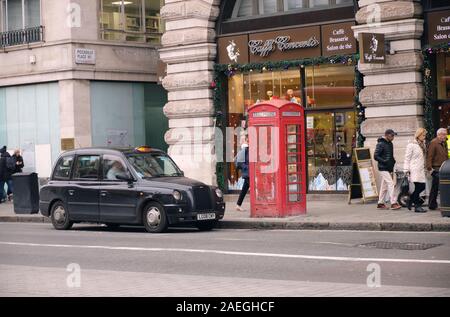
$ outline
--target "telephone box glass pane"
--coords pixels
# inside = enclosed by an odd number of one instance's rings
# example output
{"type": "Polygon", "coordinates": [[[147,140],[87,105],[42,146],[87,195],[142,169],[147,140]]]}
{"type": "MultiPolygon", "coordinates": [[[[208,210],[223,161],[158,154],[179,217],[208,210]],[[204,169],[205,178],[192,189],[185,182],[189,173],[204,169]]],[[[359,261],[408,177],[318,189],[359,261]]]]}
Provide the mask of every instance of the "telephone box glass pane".
{"type": "Polygon", "coordinates": [[[296,163],[297,161],[297,155],[288,155],[288,163],[296,163]]]}
{"type": "Polygon", "coordinates": [[[297,141],[297,135],[293,134],[295,135],[288,135],[287,140],[288,143],[296,143],[297,141]]]}
{"type": "Polygon", "coordinates": [[[299,182],[299,176],[296,174],[292,174],[288,175],[288,182],[290,183],[294,183],[299,182]]]}
{"type": "Polygon", "coordinates": [[[298,133],[298,125],[289,125],[288,124],[287,129],[288,134],[294,134],[298,133]]]}
{"type": "Polygon", "coordinates": [[[287,145],[287,149],[288,153],[296,153],[297,151],[297,144],[289,144],[291,145],[287,145]]]}
{"type": "Polygon", "coordinates": [[[258,139],[256,143],[258,147],[257,149],[257,160],[255,164],[255,185],[256,199],[260,202],[274,203],[276,199],[277,175],[278,170],[277,168],[278,160],[276,160],[278,153],[272,153],[276,147],[273,143],[277,141],[275,137],[277,131],[271,126],[259,126],[257,129],[257,137],[258,139]]]}
{"type": "Polygon", "coordinates": [[[298,184],[292,184],[288,185],[289,192],[299,192],[299,188],[298,184]]]}
{"type": "Polygon", "coordinates": [[[290,194],[288,196],[289,198],[289,202],[294,202],[299,201],[299,195],[297,194],[290,194]]]}

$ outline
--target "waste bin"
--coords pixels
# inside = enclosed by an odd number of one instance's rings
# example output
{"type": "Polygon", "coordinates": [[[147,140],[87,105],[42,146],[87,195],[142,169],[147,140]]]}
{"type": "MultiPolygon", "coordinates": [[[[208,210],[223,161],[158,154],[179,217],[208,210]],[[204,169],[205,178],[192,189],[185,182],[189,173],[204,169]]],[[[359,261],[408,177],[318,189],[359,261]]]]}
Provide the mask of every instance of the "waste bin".
{"type": "Polygon", "coordinates": [[[450,159],[444,162],[439,171],[439,181],[440,201],[440,205],[441,213],[443,217],[450,217],[450,159]]]}
{"type": "Polygon", "coordinates": [[[34,214],[39,212],[39,194],[38,175],[35,173],[17,173],[12,175],[13,185],[13,192],[14,212],[17,214],[34,214]]]}

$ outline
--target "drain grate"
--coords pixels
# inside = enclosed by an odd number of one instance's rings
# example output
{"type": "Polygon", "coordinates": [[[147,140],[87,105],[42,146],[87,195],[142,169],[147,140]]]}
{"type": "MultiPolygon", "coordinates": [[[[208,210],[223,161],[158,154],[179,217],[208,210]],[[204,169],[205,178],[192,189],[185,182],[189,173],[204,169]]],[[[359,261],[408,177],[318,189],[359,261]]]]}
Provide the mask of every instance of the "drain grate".
{"type": "Polygon", "coordinates": [[[362,247],[382,249],[391,249],[412,250],[425,250],[439,246],[443,245],[441,244],[422,243],[410,242],[399,242],[379,241],[374,241],[376,242],[372,242],[356,245],[356,247],[362,247]]]}

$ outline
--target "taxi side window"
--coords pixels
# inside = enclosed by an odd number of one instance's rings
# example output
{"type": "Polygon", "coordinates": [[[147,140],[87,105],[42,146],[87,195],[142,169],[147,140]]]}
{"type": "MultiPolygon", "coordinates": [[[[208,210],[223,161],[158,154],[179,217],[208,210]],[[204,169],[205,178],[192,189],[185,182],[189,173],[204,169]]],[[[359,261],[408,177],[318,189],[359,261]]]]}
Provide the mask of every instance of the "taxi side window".
{"type": "Polygon", "coordinates": [[[75,166],[73,177],[75,179],[98,179],[99,166],[100,158],[98,155],[82,155],[78,157],[75,166]]]}
{"type": "Polygon", "coordinates": [[[58,162],[55,168],[55,170],[53,176],[54,179],[59,179],[64,180],[69,179],[70,175],[70,171],[72,166],[74,156],[67,156],[62,158],[58,161],[58,162]]]}
{"type": "Polygon", "coordinates": [[[130,178],[130,173],[129,173],[125,164],[121,158],[117,156],[113,155],[103,155],[103,180],[115,180],[113,181],[120,180],[116,177],[119,175],[123,177],[130,178]]]}

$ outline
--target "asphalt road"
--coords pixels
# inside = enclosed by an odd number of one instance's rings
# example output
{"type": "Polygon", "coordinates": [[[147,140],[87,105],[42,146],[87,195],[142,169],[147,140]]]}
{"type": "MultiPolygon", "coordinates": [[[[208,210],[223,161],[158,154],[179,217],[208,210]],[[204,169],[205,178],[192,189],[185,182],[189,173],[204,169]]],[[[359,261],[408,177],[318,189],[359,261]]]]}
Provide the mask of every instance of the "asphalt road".
{"type": "Polygon", "coordinates": [[[211,232],[200,232],[194,229],[175,229],[163,234],[148,234],[141,228],[126,227],[114,230],[94,225],[76,225],[71,231],[58,231],[48,224],[0,223],[0,295],[9,296],[237,296],[450,296],[450,237],[449,233],[427,232],[300,231],[278,230],[257,231],[253,230],[215,230],[211,232]],[[356,246],[376,241],[438,244],[425,250],[382,249],[356,246]]]}

